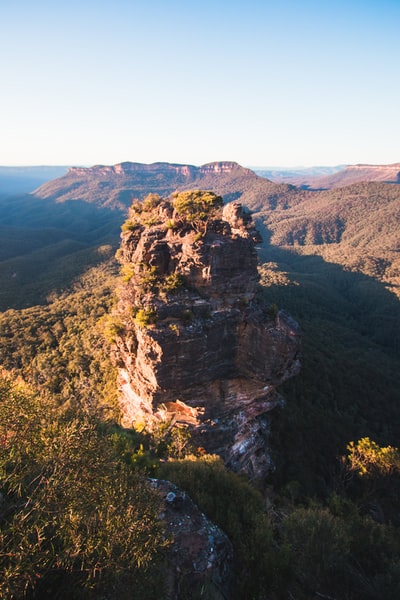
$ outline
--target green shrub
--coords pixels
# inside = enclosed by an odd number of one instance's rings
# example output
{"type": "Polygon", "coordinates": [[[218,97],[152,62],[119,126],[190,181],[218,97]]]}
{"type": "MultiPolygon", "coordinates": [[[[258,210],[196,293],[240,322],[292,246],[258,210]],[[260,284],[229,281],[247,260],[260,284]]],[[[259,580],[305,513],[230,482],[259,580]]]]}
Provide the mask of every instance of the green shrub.
{"type": "Polygon", "coordinates": [[[120,320],[115,316],[109,316],[104,319],[104,336],[109,343],[113,344],[118,336],[120,336],[124,330],[124,326],[120,320]]]}
{"type": "Polygon", "coordinates": [[[356,444],[352,441],[348,444],[347,449],[349,452],[346,459],[348,470],[355,473],[361,477],[386,477],[391,475],[400,473],[400,454],[398,449],[392,446],[382,447],[368,437],[360,439],[356,444]]]}
{"type": "Polygon", "coordinates": [[[173,204],[177,215],[184,219],[188,223],[192,225],[198,232],[205,232],[207,221],[215,216],[217,212],[223,205],[223,198],[210,191],[194,190],[173,193],[173,204]]]}
{"type": "Polygon", "coordinates": [[[121,227],[122,232],[131,231],[133,231],[139,227],[139,225],[138,223],[133,221],[130,219],[129,219],[125,221],[121,227]]]}
{"type": "Polygon", "coordinates": [[[157,267],[146,263],[140,263],[140,272],[136,273],[135,280],[135,284],[140,287],[143,293],[154,291],[159,281],[159,277],[157,271],[157,267]]]}
{"type": "Polygon", "coordinates": [[[122,278],[124,283],[128,283],[132,278],[134,274],[135,270],[134,264],[129,262],[124,264],[123,264],[121,268],[121,272],[122,278]]]}
{"type": "Polygon", "coordinates": [[[142,327],[147,327],[157,322],[157,312],[151,308],[144,308],[138,310],[136,314],[134,319],[136,323],[142,327]]]}
{"type": "Polygon", "coordinates": [[[291,563],[294,577],[299,580],[304,588],[320,593],[330,593],[337,585],[340,578],[339,588],[348,574],[347,568],[350,552],[350,539],[347,527],[343,519],[334,516],[328,509],[317,507],[315,508],[298,508],[283,520],[283,540],[291,549],[291,563]]]}
{"type": "Polygon", "coordinates": [[[94,419],[82,414],[58,414],[46,400],[6,381],[0,380],[0,460],[2,512],[0,567],[2,574],[0,581],[1,598],[21,599],[33,592],[35,597],[86,598],[114,595],[119,598],[128,598],[121,582],[136,590],[141,598],[160,598],[163,590],[158,589],[158,595],[147,594],[146,587],[158,573],[148,571],[156,562],[158,553],[165,545],[162,527],[158,517],[160,506],[159,498],[150,490],[141,475],[118,458],[111,442],[94,419]]]}
{"type": "Polygon", "coordinates": [[[156,193],[149,193],[144,199],[142,205],[142,210],[145,211],[150,211],[157,207],[163,199],[156,193]]]}
{"type": "Polygon", "coordinates": [[[177,291],[183,287],[185,283],[185,279],[183,275],[179,273],[175,272],[166,276],[161,286],[161,290],[166,293],[172,293],[177,291]]]}
{"type": "Polygon", "coordinates": [[[233,544],[237,562],[237,598],[262,598],[269,597],[273,590],[278,590],[284,583],[289,566],[289,554],[285,545],[278,546],[273,539],[273,530],[266,512],[263,496],[244,479],[226,468],[218,456],[205,455],[201,457],[189,456],[181,460],[170,460],[160,465],[160,476],[173,482],[182,489],[186,490],[194,501],[209,518],[226,532],[233,544]]]}

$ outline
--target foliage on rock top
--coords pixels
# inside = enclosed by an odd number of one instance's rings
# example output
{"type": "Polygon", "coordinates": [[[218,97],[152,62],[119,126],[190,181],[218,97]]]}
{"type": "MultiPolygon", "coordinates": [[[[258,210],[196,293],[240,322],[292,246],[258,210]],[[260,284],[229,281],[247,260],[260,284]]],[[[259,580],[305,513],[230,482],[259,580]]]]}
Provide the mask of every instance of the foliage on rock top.
{"type": "Polygon", "coordinates": [[[143,227],[149,227],[163,222],[163,218],[158,213],[157,209],[163,200],[158,194],[152,193],[146,196],[142,202],[135,199],[129,209],[128,218],[122,226],[122,231],[133,231],[136,229],[140,229],[143,227]]]}
{"type": "Polygon", "coordinates": [[[173,205],[177,216],[183,218],[198,231],[203,231],[208,220],[216,216],[217,212],[223,205],[223,201],[222,197],[210,191],[194,190],[190,190],[182,192],[176,192],[173,196],[173,205]]]}
{"type": "Polygon", "coordinates": [[[194,190],[180,192],[175,192],[170,199],[162,198],[157,194],[152,193],[147,195],[142,202],[134,200],[129,210],[128,218],[122,226],[123,232],[159,225],[163,225],[169,230],[184,225],[189,225],[199,232],[204,232],[208,221],[216,216],[223,205],[223,199],[212,191],[194,190]]]}

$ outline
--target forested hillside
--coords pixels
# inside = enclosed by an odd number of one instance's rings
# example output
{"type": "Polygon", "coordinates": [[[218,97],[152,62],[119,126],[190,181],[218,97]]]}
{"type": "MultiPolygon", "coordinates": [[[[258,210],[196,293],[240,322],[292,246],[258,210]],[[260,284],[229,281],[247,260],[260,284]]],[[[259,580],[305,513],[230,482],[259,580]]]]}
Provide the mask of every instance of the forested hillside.
{"type": "MultiPolygon", "coordinates": [[[[100,593],[110,598],[130,598],[135,588],[142,600],[165,598],[167,573],[159,567],[167,552],[157,519],[157,500],[147,505],[146,476],[168,478],[188,492],[201,509],[228,534],[235,552],[237,581],[231,598],[307,600],[324,597],[347,600],[396,600],[400,595],[400,455],[400,382],[399,219],[400,187],[388,184],[366,183],[323,192],[308,192],[286,185],[276,185],[243,169],[203,174],[199,185],[223,195],[226,202],[237,198],[253,212],[264,240],[259,249],[262,293],[268,306],[287,309],[302,328],[302,371],[280,389],[286,403],[272,413],[271,447],[276,469],[262,489],[253,489],[246,481],[229,472],[215,456],[203,455],[182,432],[170,426],[150,437],[145,431],[126,431],[119,426],[115,368],[110,357],[117,324],[110,316],[120,275],[114,257],[124,213],[77,198],[65,201],[28,196],[3,199],[0,208],[0,307],[1,420],[0,441],[1,495],[0,514],[2,539],[0,595],[6,598],[98,598],[100,593]],[[128,512],[133,492],[138,512],[128,512]]],[[[180,598],[220,598],[215,589],[191,587],[182,573],[180,598]]]]}
{"type": "Polygon", "coordinates": [[[294,250],[296,254],[319,255],[328,263],[335,263],[355,272],[361,272],[386,285],[394,294],[399,295],[400,271],[399,253],[400,243],[399,233],[400,217],[400,190],[398,186],[376,183],[363,183],[324,192],[311,193],[303,197],[301,202],[283,211],[280,207],[273,211],[250,201],[250,208],[255,211],[266,228],[265,232],[271,246],[294,250]]]}
{"type": "Polygon", "coordinates": [[[0,198],[0,310],[11,308],[22,308],[44,303],[53,294],[61,291],[70,285],[73,280],[91,266],[103,261],[111,244],[113,253],[117,247],[120,227],[123,217],[120,211],[104,209],[81,201],[60,203],[50,200],[42,200],[30,195],[0,198]]]}

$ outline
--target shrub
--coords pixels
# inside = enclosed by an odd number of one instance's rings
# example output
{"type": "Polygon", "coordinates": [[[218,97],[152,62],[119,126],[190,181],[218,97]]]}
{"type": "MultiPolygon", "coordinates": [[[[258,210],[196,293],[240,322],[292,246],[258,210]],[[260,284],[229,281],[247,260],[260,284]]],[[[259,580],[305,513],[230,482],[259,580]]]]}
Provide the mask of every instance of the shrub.
{"type": "Polygon", "coordinates": [[[57,414],[47,401],[22,388],[0,380],[0,462],[2,502],[2,526],[0,562],[0,597],[13,599],[24,598],[32,591],[35,597],[59,598],[113,596],[127,598],[120,586],[122,581],[129,584],[129,590],[142,588],[141,598],[161,597],[148,595],[140,582],[156,559],[158,551],[165,545],[162,528],[158,515],[160,509],[159,500],[136,470],[129,467],[119,460],[110,441],[94,419],[82,414],[57,414]]]}
{"type": "Polygon", "coordinates": [[[207,221],[216,215],[218,210],[223,206],[223,201],[221,197],[210,191],[194,190],[189,191],[178,192],[173,195],[173,203],[177,215],[181,217],[189,223],[199,232],[205,232],[207,221]]]}
{"type": "Polygon", "coordinates": [[[122,232],[129,231],[133,231],[139,227],[138,223],[133,221],[130,219],[129,219],[125,221],[121,227],[122,232]]]}
{"type": "Polygon", "coordinates": [[[348,469],[352,472],[357,473],[360,477],[389,476],[395,473],[400,473],[400,454],[398,449],[391,446],[385,447],[381,447],[369,438],[366,437],[361,439],[356,443],[350,442],[347,447],[348,453],[346,462],[348,469]]]}
{"type": "Polygon", "coordinates": [[[329,592],[337,586],[341,586],[346,575],[350,551],[350,539],[347,527],[343,519],[334,516],[328,509],[317,507],[299,508],[293,511],[283,522],[283,540],[291,549],[291,561],[293,574],[306,589],[316,592],[329,592]]]}
{"type": "Polygon", "coordinates": [[[144,308],[138,310],[135,316],[135,323],[143,327],[146,327],[157,322],[157,312],[151,308],[144,308]]]}
{"type": "Polygon", "coordinates": [[[171,460],[160,464],[160,476],[173,482],[182,489],[186,490],[194,501],[210,519],[226,532],[233,544],[238,565],[236,598],[268,598],[273,589],[278,590],[283,584],[288,568],[289,556],[285,545],[278,547],[273,538],[273,532],[265,508],[263,496],[243,478],[225,468],[221,459],[214,455],[205,455],[198,457],[192,455],[180,460],[171,460]]]}
{"type": "Polygon", "coordinates": [[[128,283],[132,278],[134,274],[134,264],[132,263],[124,263],[121,268],[121,272],[122,278],[124,283],[128,283]]]}
{"type": "Polygon", "coordinates": [[[114,343],[117,337],[121,335],[124,330],[124,327],[121,321],[115,316],[110,316],[104,318],[104,336],[107,341],[112,344],[114,343]]]}
{"type": "Polygon", "coordinates": [[[179,273],[175,272],[166,276],[162,284],[161,289],[162,291],[167,293],[171,292],[175,292],[183,287],[185,283],[185,279],[183,275],[179,273]]]}
{"type": "Polygon", "coordinates": [[[149,193],[144,199],[142,205],[142,210],[145,211],[150,211],[157,207],[163,199],[156,193],[149,193]]]}
{"type": "Polygon", "coordinates": [[[143,292],[147,292],[154,291],[155,287],[158,282],[159,278],[157,272],[157,268],[156,266],[144,263],[140,263],[140,271],[136,274],[135,281],[136,285],[140,286],[143,292]]]}

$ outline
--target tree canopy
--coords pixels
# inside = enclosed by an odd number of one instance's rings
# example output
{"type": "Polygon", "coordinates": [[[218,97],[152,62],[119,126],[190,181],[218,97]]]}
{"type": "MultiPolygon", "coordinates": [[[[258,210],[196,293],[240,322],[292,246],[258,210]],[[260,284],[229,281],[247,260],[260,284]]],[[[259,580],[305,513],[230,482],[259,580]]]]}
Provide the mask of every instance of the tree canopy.
{"type": "Polygon", "coordinates": [[[216,215],[218,209],[223,206],[223,198],[210,191],[194,190],[173,193],[173,202],[176,214],[184,219],[195,227],[199,231],[203,230],[206,223],[209,219],[216,215]]]}

